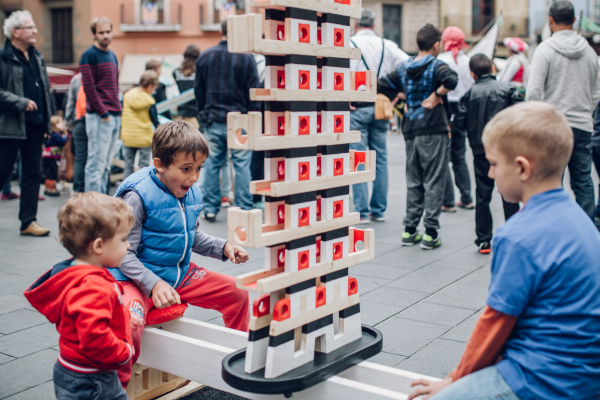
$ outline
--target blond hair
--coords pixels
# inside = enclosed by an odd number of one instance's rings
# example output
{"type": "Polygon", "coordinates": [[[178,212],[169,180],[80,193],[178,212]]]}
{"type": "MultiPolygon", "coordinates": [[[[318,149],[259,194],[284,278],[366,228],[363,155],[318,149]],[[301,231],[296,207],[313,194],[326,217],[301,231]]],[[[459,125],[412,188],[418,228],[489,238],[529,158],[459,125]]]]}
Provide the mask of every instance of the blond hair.
{"type": "Polygon", "coordinates": [[[113,25],[111,20],[106,17],[102,16],[94,18],[91,22],[90,25],[91,32],[95,35],[97,30],[97,25],[102,24],[109,24],[111,30],[113,29],[113,25]]]}
{"type": "Polygon", "coordinates": [[[151,85],[158,85],[158,76],[156,72],[154,70],[150,69],[151,70],[147,70],[140,76],[139,86],[143,88],[146,88],[151,85]]]}
{"type": "Polygon", "coordinates": [[[208,158],[209,154],[209,150],[207,142],[203,134],[191,124],[183,120],[176,120],[159,125],[154,134],[152,144],[152,154],[161,160],[162,165],[166,168],[173,163],[179,152],[184,152],[187,156],[192,154],[195,160],[198,152],[208,158]]]}
{"type": "Polygon", "coordinates": [[[63,117],[59,115],[55,115],[50,118],[51,131],[56,132],[62,132],[62,129],[60,129],[59,130],[58,125],[64,122],[63,117]]]}
{"type": "Polygon", "coordinates": [[[111,197],[97,192],[78,193],[69,199],[58,211],[59,234],[59,241],[73,256],[78,257],[86,255],[88,251],[88,245],[96,239],[110,240],[115,236],[117,229],[121,223],[131,223],[135,221],[131,207],[120,198],[111,197]]]}
{"type": "Polygon", "coordinates": [[[485,148],[492,148],[512,160],[518,156],[522,156],[533,162],[534,166],[533,174],[536,179],[541,180],[551,177],[561,177],[571,156],[573,148],[573,133],[564,114],[554,106],[543,102],[533,101],[518,104],[502,111],[489,121],[484,130],[482,138],[485,148]]]}

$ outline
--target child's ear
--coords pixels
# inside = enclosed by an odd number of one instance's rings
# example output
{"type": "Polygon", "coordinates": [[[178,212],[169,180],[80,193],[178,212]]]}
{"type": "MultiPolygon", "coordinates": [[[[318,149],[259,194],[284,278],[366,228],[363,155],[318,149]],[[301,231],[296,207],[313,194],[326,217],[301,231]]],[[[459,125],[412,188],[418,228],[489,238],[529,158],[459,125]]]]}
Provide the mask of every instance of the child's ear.
{"type": "Polygon", "coordinates": [[[101,238],[96,238],[90,245],[92,253],[93,254],[99,255],[102,254],[103,250],[103,239],[101,238]]]}
{"type": "Polygon", "coordinates": [[[163,173],[166,169],[163,165],[160,159],[160,158],[155,157],[153,160],[153,162],[154,166],[159,173],[163,173]]]}
{"type": "Polygon", "coordinates": [[[479,78],[471,71],[470,72],[470,73],[473,79],[476,80],[479,78]]]}
{"type": "Polygon", "coordinates": [[[526,158],[522,156],[518,156],[514,159],[519,168],[519,177],[522,182],[526,182],[531,179],[532,175],[532,171],[533,167],[530,161],[526,158]]]}

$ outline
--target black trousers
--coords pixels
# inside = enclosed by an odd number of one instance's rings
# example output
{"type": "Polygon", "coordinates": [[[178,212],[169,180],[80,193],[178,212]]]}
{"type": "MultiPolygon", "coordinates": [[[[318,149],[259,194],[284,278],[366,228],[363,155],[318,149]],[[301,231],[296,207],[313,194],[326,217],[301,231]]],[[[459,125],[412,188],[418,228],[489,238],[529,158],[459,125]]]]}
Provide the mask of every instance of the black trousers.
{"type": "MultiPolygon", "coordinates": [[[[252,180],[260,180],[264,179],[264,161],[265,151],[254,151],[252,155],[251,170],[251,174],[252,180]]],[[[256,203],[262,201],[262,195],[253,195],[253,202],[256,203]]]]}
{"type": "Polygon", "coordinates": [[[22,163],[21,190],[19,218],[21,222],[21,230],[26,229],[36,218],[41,176],[41,169],[42,147],[44,140],[44,136],[46,129],[46,125],[26,125],[27,140],[5,139],[0,139],[0,187],[4,184],[11,174],[19,149],[22,163]]]}
{"type": "MultiPolygon", "coordinates": [[[[492,238],[493,226],[492,213],[491,215],[490,204],[494,187],[494,180],[488,177],[488,173],[490,165],[484,154],[474,155],[474,167],[476,186],[476,197],[475,212],[476,234],[477,238],[474,242],[478,245],[485,242],[490,242],[492,238]]],[[[519,211],[519,204],[506,202],[503,198],[503,204],[505,219],[506,220],[519,211]]]]}
{"type": "Polygon", "coordinates": [[[56,159],[50,158],[43,158],[42,160],[42,164],[44,172],[44,175],[47,180],[52,180],[56,181],[58,178],[58,163],[56,159]]]}

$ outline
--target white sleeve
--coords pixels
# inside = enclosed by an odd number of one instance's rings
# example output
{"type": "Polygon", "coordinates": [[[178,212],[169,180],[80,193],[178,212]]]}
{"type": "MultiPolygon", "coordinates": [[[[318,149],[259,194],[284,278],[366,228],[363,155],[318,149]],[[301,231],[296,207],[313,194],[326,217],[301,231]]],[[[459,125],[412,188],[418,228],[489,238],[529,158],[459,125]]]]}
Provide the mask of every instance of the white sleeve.
{"type": "Polygon", "coordinates": [[[515,57],[509,61],[505,67],[501,72],[497,80],[504,82],[511,82],[516,74],[520,70],[521,64],[518,59],[515,57]]]}
{"type": "Polygon", "coordinates": [[[397,46],[397,44],[389,40],[385,40],[384,43],[387,54],[385,57],[386,66],[389,67],[389,73],[396,70],[409,59],[409,56],[397,46]]]}

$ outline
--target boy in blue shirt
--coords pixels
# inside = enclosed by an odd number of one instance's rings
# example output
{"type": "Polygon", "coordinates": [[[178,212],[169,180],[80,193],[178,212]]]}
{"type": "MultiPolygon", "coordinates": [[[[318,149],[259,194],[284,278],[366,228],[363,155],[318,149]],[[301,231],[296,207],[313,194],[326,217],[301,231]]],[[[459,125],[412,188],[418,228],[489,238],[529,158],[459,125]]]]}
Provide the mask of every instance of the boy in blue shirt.
{"type": "Polygon", "coordinates": [[[489,177],[496,180],[499,191],[507,201],[524,203],[524,208],[497,230],[493,243],[492,275],[486,307],[475,328],[459,365],[445,380],[434,382],[422,379],[413,382],[413,386],[422,385],[409,395],[409,400],[421,395],[431,400],[500,398],[506,400],[562,399],[599,400],[600,392],[600,234],[587,215],[562,187],[562,175],[572,153],[573,135],[565,116],[556,107],[540,102],[529,102],[516,105],[500,112],[486,126],[483,137],[486,156],[490,164],[489,177]]]}

